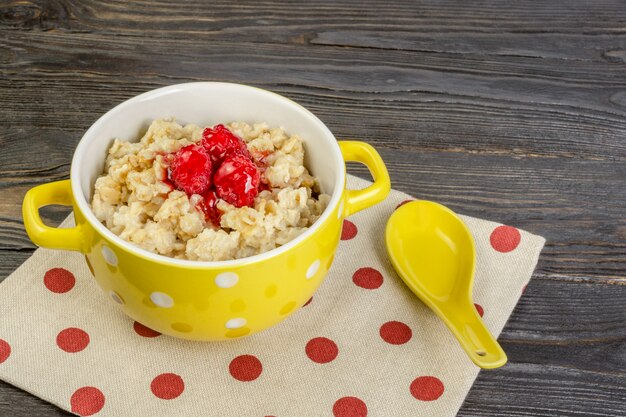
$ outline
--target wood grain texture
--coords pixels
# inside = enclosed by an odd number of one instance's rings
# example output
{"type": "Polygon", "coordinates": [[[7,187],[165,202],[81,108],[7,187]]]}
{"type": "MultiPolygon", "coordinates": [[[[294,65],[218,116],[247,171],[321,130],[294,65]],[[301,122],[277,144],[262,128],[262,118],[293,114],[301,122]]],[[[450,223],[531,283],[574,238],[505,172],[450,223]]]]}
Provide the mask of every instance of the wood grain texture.
{"type": "MultiPolygon", "coordinates": [[[[387,163],[395,187],[418,197],[439,201],[462,213],[514,225],[548,238],[537,271],[500,338],[511,360],[503,369],[481,373],[460,412],[459,416],[626,416],[626,84],[626,3],[618,0],[550,2],[492,0],[473,5],[462,1],[321,1],[298,2],[156,1],[84,1],[0,1],[0,214],[0,277],[5,277],[35,250],[23,230],[20,205],[24,194],[31,186],[68,177],[72,153],[83,132],[106,110],[139,92],[179,82],[209,80],[240,82],[270,89],[298,101],[319,116],[339,138],[357,138],[375,145],[387,163]]],[[[5,383],[0,383],[0,416],[70,415],[5,383]]],[[[68,213],[63,207],[46,209],[45,220],[55,225],[68,213]]],[[[368,176],[362,166],[349,167],[352,173],[368,176]]]]}

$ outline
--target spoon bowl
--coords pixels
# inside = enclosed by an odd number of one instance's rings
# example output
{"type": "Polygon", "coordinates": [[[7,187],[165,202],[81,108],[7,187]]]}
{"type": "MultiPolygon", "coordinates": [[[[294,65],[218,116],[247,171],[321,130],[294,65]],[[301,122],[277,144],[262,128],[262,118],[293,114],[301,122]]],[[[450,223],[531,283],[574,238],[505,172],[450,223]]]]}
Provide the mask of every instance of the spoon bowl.
{"type": "Polygon", "coordinates": [[[485,326],[474,306],[472,294],[475,265],[475,247],[471,233],[462,220],[451,210],[444,206],[434,202],[419,200],[402,205],[390,217],[387,223],[385,237],[388,254],[396,271],[409,288],[430,308],[440,317],[452,332],[473,362],[480,367],[488,369],[503,366],[507,360],[506,355],[498,343],[485,326]]]}

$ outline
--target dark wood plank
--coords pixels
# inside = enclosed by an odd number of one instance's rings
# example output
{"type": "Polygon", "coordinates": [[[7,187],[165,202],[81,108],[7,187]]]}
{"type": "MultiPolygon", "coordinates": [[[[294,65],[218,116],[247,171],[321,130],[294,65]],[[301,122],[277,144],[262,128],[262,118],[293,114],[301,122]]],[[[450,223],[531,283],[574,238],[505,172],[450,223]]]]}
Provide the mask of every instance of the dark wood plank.
{"type": "Polygon", "coordinates": [[[336,2],[332,0],[309,2],[305,8],[297,1],[230,2],[226,0],[211,1],[193,0],[182,3],[161,0],[136,2],[136,7],[131,7],[124,1],[85,0],[81,1],[10,2],[4,9],[3,23],[8,29],[69,30],[80,32],[108,31],[129,33],[144,37],[165,33],[169,35],[182,35],[211,33],[234,37],[238,40],[275,39],[284,43],[285,38],[273,37],[280,33],[278,29],[290,28],[304,32],[334,27],[358,27],[372,29],[387,28],[396,31],[426,32],[433,33],[446,31],[461,32],[469,28],[482,32],[487,32],[603,34],[623,35],[623,3],[618,0],[603,0],[591,3],[583,0],[568,1],[566,8],[562,3],[523,1],[513,5],[505,0],[492,0],[481,3],[480,7],[468,7],[463,1],[441,2],[434,0],[416,2],[411,0],[385,2],[384,7],[376,0],[336,2]]]}
{"type": "Polygon", "coordinates": [[[3,381],[0,381],[0,415],[14,417],[30,417],[35,416],[58,417],[66,417],[74,415],[46,402],[40,398],[28,394],[21,390],[3,381]]]}
{"type": "MultiPolygon", "coordinates": [[[[626,415],[626,311],[623,306],[626,273],[626,6],[619,0],[547,2],[491,0],[474,5],[459,1],[352,1],[314,0],[304,6],[299,2],[153,1],[83,1],[10,1],[0,4],[0,209],[0,280],[10,273],[34,251],[21,226],[21,200],[28,187],[68,177],[72,151],[88,126],[113,105],[141,92],[177,82],[215,80],[248,83],[279,92],[303,104],[320,117],[339,138],[359,138],[376,145],[387,162],[395,187],[424,199],[437,200],[462,213],[515,225],[548,238],[533,280],[500,338],[511,359],[504,369],[481,373],[459,416],[515,416],[626,415]]],[[[70,415],[5,383],[0,383],[0,415],[70,415]]],[[[45,209],[45,220],[56,225],[67,213],[67,208],[45,209]]],[[[364,167],[354,166],[349,171],[367,177],[364,167]]]]}
{"type": "MultiPolygon", "coordinates": [[[[623,416],[626,412],[626,357],[622,354],[626,349],[626,310],[623,305],[626,289],[624,285],[595,285],[556,281],[551,277],[537,274],[528,286],[505,329],[499,338],[509,357],[509,364],[495,371],[481,372],[461,411],[458,416],[567,416],[582,415],[623,416]]],[[[489,308],[484,306],[486,315],[489,308]]]]}

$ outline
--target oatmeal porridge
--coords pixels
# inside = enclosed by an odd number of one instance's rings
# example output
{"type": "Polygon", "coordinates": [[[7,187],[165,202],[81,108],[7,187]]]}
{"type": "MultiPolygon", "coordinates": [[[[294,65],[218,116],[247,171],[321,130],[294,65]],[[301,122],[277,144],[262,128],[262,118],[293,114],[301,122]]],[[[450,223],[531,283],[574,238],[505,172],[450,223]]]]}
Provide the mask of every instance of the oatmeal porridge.
{"type": "Polygon", "coordinates": [[[270,127],[263,123],[251,125],[239,122],[205,128],[190,124],[183,126],[173,120],[163,119],[152,122],[147,131],[137,143],[115,139],[108,152],[103,173],[96,181],[91,205],[96,217],[111,231],[125,240],[152,252],[180,259],[207,261],[217,261],[242,258],[265,252],[282,245],[297,237],[317,220],[328,204],[330,196],[320,192],[318,181],[304,167],[304,149],[302,139],[296,135],[289,135],[282,128],[270,127]]]}

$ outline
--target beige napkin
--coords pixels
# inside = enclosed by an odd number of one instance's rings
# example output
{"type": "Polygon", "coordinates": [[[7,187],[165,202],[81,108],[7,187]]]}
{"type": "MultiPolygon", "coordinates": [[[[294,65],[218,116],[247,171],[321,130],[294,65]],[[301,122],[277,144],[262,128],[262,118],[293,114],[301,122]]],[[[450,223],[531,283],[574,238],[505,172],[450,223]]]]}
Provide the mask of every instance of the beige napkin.
{"type": "MultiPolygon", "coordinates": [[[[112,416],[274,416],[278,417],[455,416],[480,369],[471,363],[443,323],[409,291],[395,273],[387,259],[383,236],[386,220],[398,204],[412,197],[394,190],[383,203],[354,215],[346,222],[334,263],[326,279],[309,303],[275,328],[247,338],[217,343],[190,342],[160,335],[127,318],[98,287],[80,253],[40,249],[0,285],[0,378],[62,408],[83,415],[112,416]]],[[[475,239],[478,259],[473,296],[490,331],[499,335],[531,276],[545,239],[511,227],[463,216],[475,239]]],[[[349,188],[363,188],[369,182],[350,176],[349,188]]]]}

